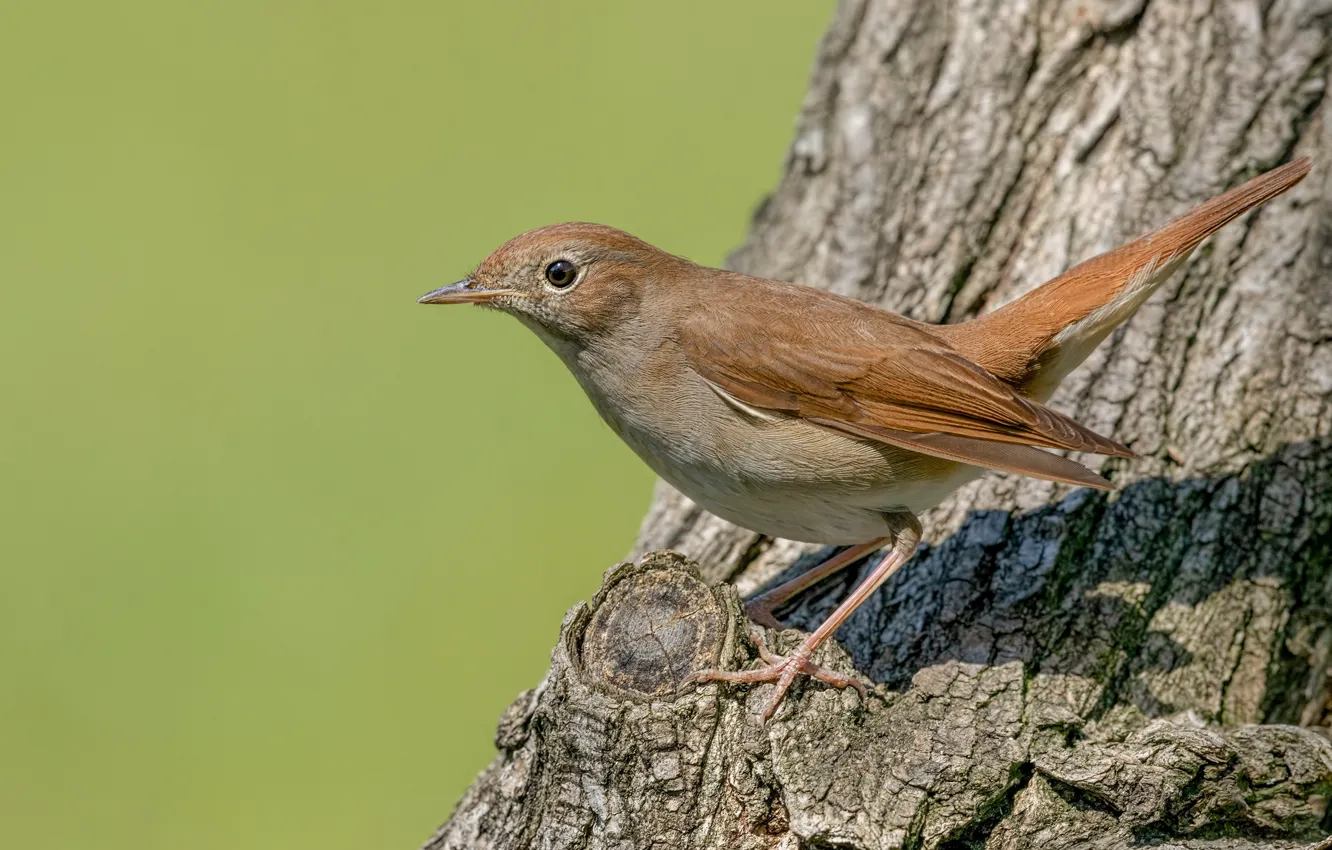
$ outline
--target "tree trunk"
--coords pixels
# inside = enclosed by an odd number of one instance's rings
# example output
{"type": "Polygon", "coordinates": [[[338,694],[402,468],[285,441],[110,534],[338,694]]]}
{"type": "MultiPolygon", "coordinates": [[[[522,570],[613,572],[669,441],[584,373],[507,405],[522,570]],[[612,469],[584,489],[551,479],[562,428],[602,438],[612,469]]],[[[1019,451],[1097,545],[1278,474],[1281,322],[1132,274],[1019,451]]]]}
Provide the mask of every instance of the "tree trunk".
{"type": "MultiPolygon", "coordinates": [[[[928,322],[954,322],[986,310],[1294,155],[1312,155],[1316,170],[1294,190],[1220,233],[1071,378],[1050,404],[1145,456],[1130,462],[1080,458],[1123,487],[1110,495],[991,473],[924,517],[929,544],[846,624],[820,662],[876,682],[867,700],[814,683],[796,686],[770,724],[756,719],[768,689],[681,685],[690,669],[753,659],[737,599],[811,564],[829,551],[761,537],[711,517],[662,484],[637,550],[676,549],[698,562],[659,552],[610,570],[598,597],[568,614],[546,679],[506,711],[496,737],[499,752],[428,848],[944,848],[1297,847],[1332,832],[1332,745],[1318,729],[1329,722],[1332,633],[1332,130],[1326,108],[1332,4],[1301,0],[1039,2],[1035,0],[843,0],[822,43],[782,183],[761,207],[733,268],[857,296],[928,322]]],[[[853,572],[809,593],[784,615],[793,628],[812,629],[861,577],[853,572]]]]}

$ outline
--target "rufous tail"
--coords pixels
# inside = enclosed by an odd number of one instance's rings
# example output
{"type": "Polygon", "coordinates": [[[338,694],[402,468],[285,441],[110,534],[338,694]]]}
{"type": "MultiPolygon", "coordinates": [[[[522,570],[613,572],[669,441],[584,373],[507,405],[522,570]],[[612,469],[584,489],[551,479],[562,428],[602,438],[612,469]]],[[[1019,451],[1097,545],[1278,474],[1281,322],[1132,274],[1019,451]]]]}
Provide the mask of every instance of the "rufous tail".
{"type": "Polygon", "coordinates": [[[972,322],[936,328],[959,352],[997,376],[1019,387],[1026,396],[1045,401],[1066,375],[1082,362],[1113,329],[1128,318],[1188,257],[1203,240],[1245,212],[1287,191],[1310,173],[1311,161],[1302,157],[1259,176],[1208,201],[1150,233],[1073,268],[1009,304],[972,322]]]}

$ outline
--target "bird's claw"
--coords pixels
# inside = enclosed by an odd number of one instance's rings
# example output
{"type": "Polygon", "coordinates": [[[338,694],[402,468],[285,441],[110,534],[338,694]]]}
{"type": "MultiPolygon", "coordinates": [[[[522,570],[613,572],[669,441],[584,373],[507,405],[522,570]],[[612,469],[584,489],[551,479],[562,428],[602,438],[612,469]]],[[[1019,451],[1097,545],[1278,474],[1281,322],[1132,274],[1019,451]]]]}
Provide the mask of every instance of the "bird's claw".
{"type": "Polygon", "coordinates": [[[866,687],[859,679],[824,669],[810,660],[810,650],[803,644],[787,657],[772,652],[759,634],[751,632],[751,636],[765,665],[753,670],[731,671],[716,669],[697,671],[689,675],[685,681],[692,683],[715,681],[743,684],[774,682],[776,687],[762,714],[763,721],[770,719],[796,677],[802,674],[840,689],[855,687],[863,703],[867,696],[866,687]]]}

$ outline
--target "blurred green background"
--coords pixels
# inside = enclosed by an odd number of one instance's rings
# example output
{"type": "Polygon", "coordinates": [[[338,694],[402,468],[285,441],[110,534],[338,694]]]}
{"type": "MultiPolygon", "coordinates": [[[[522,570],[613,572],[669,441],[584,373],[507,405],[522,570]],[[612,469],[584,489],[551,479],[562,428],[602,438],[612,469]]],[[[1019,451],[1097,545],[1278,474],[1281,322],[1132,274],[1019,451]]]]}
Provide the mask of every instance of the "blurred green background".
{"type": "Polygon", "coordinates": [[[515,693],[540,679],[565,608],[595,591],[602,570],[627,551],[650,494],[651,476],[600,422],[556,359],[512,319],[478,310],[417,307],[415,297],[462,275],[503,240],[533,226],[575,218],[611,223],[696,260],[715,264],[742,239],[753,204],[776,182],[817,40],[831,13],[832,1],[712,2],[164,2],[8,4],[0,17],[0,286],[0,843],[2,847],[413,848],[428,835],[491,756],[494,722],[515,693]]]}

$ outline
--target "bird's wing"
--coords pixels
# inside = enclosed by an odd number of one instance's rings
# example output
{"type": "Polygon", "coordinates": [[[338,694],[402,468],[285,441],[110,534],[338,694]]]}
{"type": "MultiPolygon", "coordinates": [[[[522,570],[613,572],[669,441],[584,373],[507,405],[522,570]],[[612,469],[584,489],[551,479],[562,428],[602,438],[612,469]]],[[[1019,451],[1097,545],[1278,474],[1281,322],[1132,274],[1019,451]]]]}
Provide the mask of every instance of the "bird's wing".
{"type": "Polygon", "coordinates": [[[750,290],[741,309],[695,310],[676,335],[692,369],[720,393],[746,406],[800,417],[817,425],[934,456],[1069,483],[1108,489],[1112,485],[1080,465],[1034,447],[1056,448],[1133,458],[1131,450],[1028,398],[960,354],[924,326],[894,314],[825,293],[754,279],[736,283],[750,290]]]}

